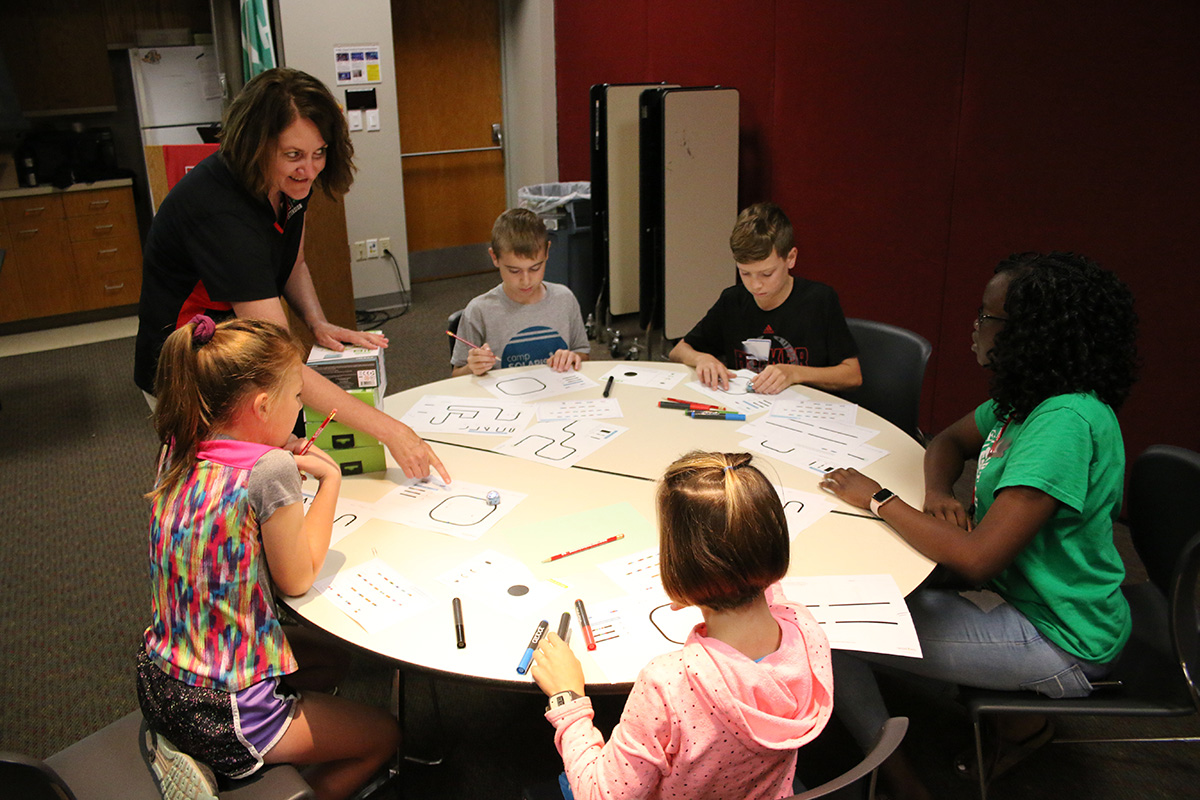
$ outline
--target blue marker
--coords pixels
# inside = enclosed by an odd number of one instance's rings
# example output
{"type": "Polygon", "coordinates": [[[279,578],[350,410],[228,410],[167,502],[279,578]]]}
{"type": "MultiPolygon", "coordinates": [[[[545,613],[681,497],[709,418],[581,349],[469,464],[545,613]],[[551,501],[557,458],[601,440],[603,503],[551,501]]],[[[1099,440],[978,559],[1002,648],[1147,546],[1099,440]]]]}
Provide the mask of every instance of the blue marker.
{"type": "Polygon", "coordinates": [[[541,639],[547,630],[549,624],[547,620],[542,620],[537,627],[521,659],[517,668],[517,673],[522,675],[526,674],[535,651],[541,639]]]}

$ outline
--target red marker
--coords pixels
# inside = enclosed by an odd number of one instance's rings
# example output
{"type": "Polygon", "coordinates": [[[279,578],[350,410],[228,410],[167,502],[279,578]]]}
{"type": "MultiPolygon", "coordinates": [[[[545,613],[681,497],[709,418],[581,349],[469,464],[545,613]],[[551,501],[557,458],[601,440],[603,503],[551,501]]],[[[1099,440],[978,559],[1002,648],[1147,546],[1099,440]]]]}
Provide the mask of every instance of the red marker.
{"type": "Polygon", "coordinates": [[[582,599],[575,600],[575,607],[576,613],[579,619],[581,629],[583,632],[586,645],[589,651],[596,649],[596,644],[590,623],[586,613],[582,599]]]}
{"type": "Polygon", "coordinates": [[[335,407],[318,428],[306,441],[298,453],[298,455],[305,455],[325,428],[338,412],[335,407]]]}
{"type": "Polygon", "coordinates": [[[669,402],[685,404],[689,407],[689,410],[723,410],[722,406],[715,405],[692,401],[674,398],[666,398],[669,402]]]}
{"type": "Polygon", "coordinates": [[[590,544],[574,550],[557,554],[543,560],[542,563],[548,563],[610,543],[624,538],[624,533],[614,535],[604,540],[590,544]]]}

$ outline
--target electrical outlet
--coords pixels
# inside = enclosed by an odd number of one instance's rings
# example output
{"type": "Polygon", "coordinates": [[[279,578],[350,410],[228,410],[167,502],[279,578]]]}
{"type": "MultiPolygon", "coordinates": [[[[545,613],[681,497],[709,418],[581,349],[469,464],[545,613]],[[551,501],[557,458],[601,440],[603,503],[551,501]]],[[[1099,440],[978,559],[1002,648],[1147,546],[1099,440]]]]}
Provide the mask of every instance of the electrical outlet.
{"type": "Polygon", "coordinates": [[[380,255],[379,240],[375,238],[365,240],[366,247],[367,258],[378,258],[380,255]]]}
{"type": "Polygon", "coordinates": [[[354,250],[355,260],[361,261],[367,257],[366,252],[366,246],[364,241],[356,241],[354,244],[354,250]]]}
{"type": "Polygon", "coordinates": [[[379,237],[379,250],[381,254],[385,251],[389,251],[391,247],[391,242],[390,237],[379,237]]]}

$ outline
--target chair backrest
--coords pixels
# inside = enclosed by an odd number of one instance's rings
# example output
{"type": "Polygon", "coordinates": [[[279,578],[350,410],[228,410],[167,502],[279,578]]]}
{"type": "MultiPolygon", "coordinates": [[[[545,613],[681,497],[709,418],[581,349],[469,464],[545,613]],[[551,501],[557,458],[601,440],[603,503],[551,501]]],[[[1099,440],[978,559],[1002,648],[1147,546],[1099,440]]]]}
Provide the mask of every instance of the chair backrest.
{"type": "Polygon", "coordinates": [[[74,795],[54,770],[42,761],[17,753],[0,751],[0,786],[4,787],[5,797],[23,798],[21,800],[76,800],[74,795]]]}
{"type": "MultiPolygon", "coordinates": [[[[447,330],[451,333],[457,334],[463,311],[464,310],[460,309],[453,312],[449,315],[447,322],[447,330]]],[[[450,354],[452,358],[456,340],[452,337],[448,336],[448,340],[450,349],[450,354]]]]}
{"type": "Polygon", "coordinates": [[[1184,673],[1194,705],[1200,712],[1200,534],[1196,534],[1184,547],[1174,577],[1171,598],[1171,625],[1172,641],[1177,659],[1184,673]]]}
{"type": "Polygon", "coordinates": [[[859,389],[846,393],[846,397],[891,422],[919,441],[921,437],[919,429],[919,413],[924,374],[932,348],[930,342],[918,334],[900,327],[875,321],[851,318],[847,323],[858,346],[863,382],[859,389]]]}
{"type": "Polygon", "coordinates": [[[1150,578],[1167,598],[1172,594],[1172,580],[1184,547],[1200,529],[1200,520],[1195,513],[1196,498],[1200,497],[1200,454],[1183,448],[1166,445],[1155,445],[1146,449],[1136,460],[1132,468],[1129,489],[1130,528],[1134,546],[1150,578]]]}
{"type": "Polygon", "coordinates": [[[793,796],[786,800],[813,800],[817,798],[829,798],[838,795],[862,797],[861,787],[870,786],[866,796],[873,798],[875,771],[898,747],[906,734],[909,722],[908,717],[894,717],[887,720],[881,729],[877,740],[860,763],[840,776],[817,787],[793,796]]]}

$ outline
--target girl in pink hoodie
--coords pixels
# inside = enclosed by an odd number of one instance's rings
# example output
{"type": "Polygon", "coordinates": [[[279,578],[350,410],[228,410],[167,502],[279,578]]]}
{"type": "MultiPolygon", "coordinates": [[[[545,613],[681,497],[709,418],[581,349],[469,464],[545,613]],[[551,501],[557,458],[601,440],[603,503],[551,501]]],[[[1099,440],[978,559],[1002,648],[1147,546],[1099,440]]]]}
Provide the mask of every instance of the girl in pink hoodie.
{"type": "Polygon", "coordinates": [[[698,605],[705,620],[692,631],[682,650],[656,657],[640,673],[607,744],[594,726],[591,700],[585,696],[582,667],[567,644],[551,632],[538,647],[530,674],[552,701],[546,716],[556,729],[555,744],[564,760],[567,800],[639,798],[783,798],[791,795],[798,748],[820,734],[832,711],[833,685],[828,641],[809,612],[799,605],[769,602],[770,587],[788,572],[790,544],[783,509],[774,487],[751,462],[751,455],[693,452],[672,463],[661,482],[657,495],[662,583],[674,606],[698,605]]]}

